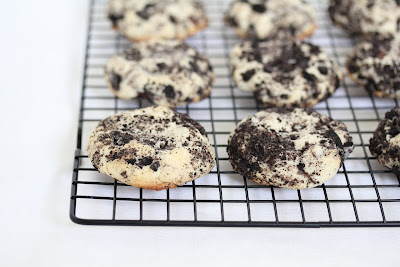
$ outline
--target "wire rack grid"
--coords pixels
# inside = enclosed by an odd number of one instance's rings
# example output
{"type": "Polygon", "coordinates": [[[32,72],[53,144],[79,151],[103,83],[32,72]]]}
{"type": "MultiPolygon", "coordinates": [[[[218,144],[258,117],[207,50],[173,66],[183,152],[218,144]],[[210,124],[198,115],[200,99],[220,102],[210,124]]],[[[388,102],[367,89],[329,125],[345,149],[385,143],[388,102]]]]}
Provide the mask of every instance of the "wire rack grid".
{"type": "MultiPolygon", "coordinates": [[[[378,163],[368,150],[369,139],[385,112],[397,105],[396,100],[375,98],[345,77],[343,85],[332,97],[314,107],[319,112],[345,122],[353,138],[355,149],[335,177],[320,187],[298,191],[260,185],[247,180],[233,171],[229,163],[226,148],[229,133],[241,119],[262,109],[256,102],[251,94],[238,90],[230,76],[228,64],[230,50],[239,40],[230,28],[224,25],[222,17],[230,1],[202,1],[211,22],[207,29],[188,39],[187,43],[195,47],[210,58],[216,74],[216,79],[211,96],[207,99],[175,110],[186,113],[204,126],[215,149],[217,160],[214,169],[206,176],[178,188],[156,192],[127,186],[97,172],[86,155],[86,143],[89,135],[100,120],[121,111],[148,106],[149,102],[139,99],[128,101],[115,98],[104,83],[104,67],[109,57],[129,47],[130,43],[111,29],[110,24],[106,17],[106,0],[91,0],[90,7],[86,53],[76,151],[74,162],[70,206],[70,217],[75,223],[97,225],[207,226],[311,227],[378,226],[400,226],[400,179],[378,163]]],[[[311,0],[310,2],[317,10],[319,28],[309,40],[313,43],[319,45],[343,67],[346,56],[354,46],[344,32],[332,25],[327,15],[327,1],[311,0]]]]}

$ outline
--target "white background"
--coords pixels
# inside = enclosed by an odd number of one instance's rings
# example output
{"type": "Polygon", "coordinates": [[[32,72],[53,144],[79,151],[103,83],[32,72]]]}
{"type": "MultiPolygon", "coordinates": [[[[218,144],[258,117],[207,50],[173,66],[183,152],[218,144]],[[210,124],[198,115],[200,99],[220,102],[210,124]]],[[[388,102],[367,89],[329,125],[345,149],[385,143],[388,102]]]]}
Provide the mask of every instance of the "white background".
{"type": "Polygon", "coordinates": [[[253,266],[257,265],[282,266],[399,266],[400,228],[326,229],[289,229],[150,227],[111,227],[83,226],[72,223],[68,216],[72,163],[75,144],[87,14],[87,1],[77,0],[39,0],[35,1],[19,0],[10,1],[0,0],[0,22],[3,27],[0,44],[1,57],[0,62],[0,130],[1,149],[0,222],[0,266],[7,266],[148,266],[218,266],[253,266]]]}

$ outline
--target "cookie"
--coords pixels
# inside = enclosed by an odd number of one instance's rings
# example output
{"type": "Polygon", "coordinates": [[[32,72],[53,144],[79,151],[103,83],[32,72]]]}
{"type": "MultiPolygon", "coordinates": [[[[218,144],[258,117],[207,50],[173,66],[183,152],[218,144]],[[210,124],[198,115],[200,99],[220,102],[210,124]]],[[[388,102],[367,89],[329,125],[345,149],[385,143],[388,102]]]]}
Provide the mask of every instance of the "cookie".
{"type": "Polygon", "coordinates": [[[208,26],[208,20],[202,5],[198,1],[192,0],[165,0],[161,1],[155,0],[111,0],[107,5],[108,18],[112,21],[113,28],[132,41],[146,41],[153,40],[176,39],[181,40],[208,26]]]}
{"type": "Polygon", "coordinates": [[[138,43],[134,44],[131,48],[118,55],[112,57],[107,63],[105,74],[106,81],[113,93],[118,97],[124,99],[131,99],[140,96],[145,97],[155,104],[164,106],[173,107],[199,101],[209,96],[212,84],[215,78],[212,67],[207,58],[199,53],[196,49],[178,41],[153,41],[155,42],[138,43]]]}
{"type": "Polygon", "coordinates": [[[214,152],[203,127],[197,122],[185,115],[174,111],[166,107],[149,107],[125,112],[108,117],[99,123],[89,138],[87,149],[88,155],[94,167],[101,173],[108,175],[122,183],[146,189],[160,190],[177,187],[205,175],[210,172],[215,163],[214,152]]]}
{"type": "Polygon", "coordinates": [[[372,155],[377,158],[379,163],[387,167],[393,171],[396,175],[400,175],[400,113],[400,108],[396,107],[390,111],[385,114],[385,118],[380,122],[369,143],[369,148],[372,155]]]}
{"type": "Polygon", "coordinates": [[[225,20],[235,31],[238,36],[245,38],[261,40],[268,39],[303,39],[310,36],[317,27],[315,11],[312,6],[301,0],[235,0],[230,6],[225,16],[225,20]]]}
{"type": "Polygon", "coordinates": [[[400,18],[400,1],[394,0],[330,0],[328,12],[333,22],[337,25],[345,30],[349,34],[355,36],[366,36],[377,33],[380,34],[392,34],[398,32],[398,21],[400,18]]]}
{"type": "Polygon", "coordinates": [[[313,110],[297,108],[296,109],[272,108],[257,113],[251,117],[243,119],[232,132],[229,138],[227,150],[229,158],[234,170],[246,178],[262,184],[294,189],[299,189],[315,187],[322,184],[336,175],[343,162],[352,151],[354,146],[351,138],[344,123],[332,119],[313,110]]]}
{"type": "Polygon", "coordinates": [[[230,64],[234,79],[237,85],[241,90],[254,92],[255,97],[259,103],[267,107],[311,107],[332,95],[339,86],[342,79],[342,73],[338,65],[330,59],[326,53],[322,51],[319,47],[303,41],[268,41],[264,42],[246,42],[236,45],[233,49],[230,56],[230,64]]]}
{"type": "Polygon", "coordinates": [[[387,97],[394,98],[400,96],[400,34],[396,34],[395,36],[376,36],[367,41],[363,41],[357,45],[349,56],[346,65],[349,76],[357,83],[365,88],[369,92],[374,94],[379,97],[387,97]]]}

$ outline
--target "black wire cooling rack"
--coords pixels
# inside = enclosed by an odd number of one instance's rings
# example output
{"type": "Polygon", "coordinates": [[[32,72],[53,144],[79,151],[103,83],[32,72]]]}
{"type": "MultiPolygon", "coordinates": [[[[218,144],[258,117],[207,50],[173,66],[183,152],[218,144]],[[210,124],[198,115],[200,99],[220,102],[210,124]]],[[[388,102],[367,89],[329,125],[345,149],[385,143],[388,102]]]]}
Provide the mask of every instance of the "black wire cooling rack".
{"type": "MultiPolygon", "coordinates": [[[[70,209],[70,217],[75,223],[97,225],[208,226],[308,227],[359,226],[400,226],[400,179],[379,164],[369,151],[368,142],[379,121],[387,111],[397,104],[395,100],[375,98],[345,77],[343,86],[329,99],[315,106],[315,110],[345,122],[353,138],[355,149],[335,178],[320,187],[298,191],[260,185],[244,179],[233,171],[228,161],[226,147],[229,133],[241,119],[260,110],[251,94],[238,90],[231,79],[228,66],[230,49],[239,41],[232,31],[223,24],[222,17],[230,1],[203,1],[210,20],[210,27],[186,41],[209,57],[213,65],[217,78],[210,98],[177,109],[200,122],[205,128],[214,147],[217,159],[215,168],[206,176],[178,188],[156,192],[127,186],[97,172],[90,163],[86,151],[86,143],[90,133],[101,119],[121,111],[148,106],[148,102],[139,99],[130,101],[117,99],[111,94],[104,81],[104,66],[108,58],[128,47],[129,42],[112,30],[105,11],[106,1],[92,0],[90,6],[86,52],[76,152],[74,162],[70,209]]],[[[318,44],[343,67],[346,56],[354,45],[342,31],[332,25],[327,15],[327,1],[314,0],[309,2],[317,9],[319,27],[310,40],[313,44],[318,44]]]]}

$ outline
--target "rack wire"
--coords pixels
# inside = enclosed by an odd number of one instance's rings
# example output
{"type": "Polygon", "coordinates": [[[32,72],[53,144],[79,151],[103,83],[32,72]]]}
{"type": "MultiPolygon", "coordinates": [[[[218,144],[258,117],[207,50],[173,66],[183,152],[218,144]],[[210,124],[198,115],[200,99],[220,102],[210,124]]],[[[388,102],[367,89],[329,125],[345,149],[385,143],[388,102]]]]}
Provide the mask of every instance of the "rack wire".
{"type": "MultiPolygon", "coordinates": [[[[369,139],[385,112],[397,105],[396,100],[379,98],[370,95],[345,76],[343,84],[332,97],[314,107],[319,112],[345,122],[353,138],[355,149],[334,179],[317,188],[298,190],[284,189],[256,184],[235,173],[229,163],[226,148],[229,133],[241,119],[262,109],[256,102],[251,94],[238,90],[230,76],[228,65],[230,49],[241,40],[221,20],[229,4],[230,0],[202,1],[211,22],[207,29],[188,39],[187,43],[195,47],[210,58],[216,74],[216,79],[211,96],[200,102],[177,108],[179,112],[186,113],[204,126],[214,147],[217,159],[215,167],[208,175],[178,188],[159,192],[140,189],[123,184],[97,172],[91,164],[86,153],[86,143],[89,135],[101,119],[119,112],[151,105],[145,100],[139,99],[128,101],[115,98],[108,89],[103,78],[105,64],[109,57],[129,47],[130,43],[112,29],[106,17],[106,0],[91,0],[88,27],[87,40],[76,151],[74,161],[70,206],[70,218],[78,224],[103,225],[201,226],[282,227],[400,226],[400,178],[381,166],[368,150],[369,139]]],[[[343,67],[346,56],[354,45],[344,32],[332,25],[327,14],[327,1],[309,0],[317,11],[319,28],[308,41],[320,46],[343,67]]]]}

